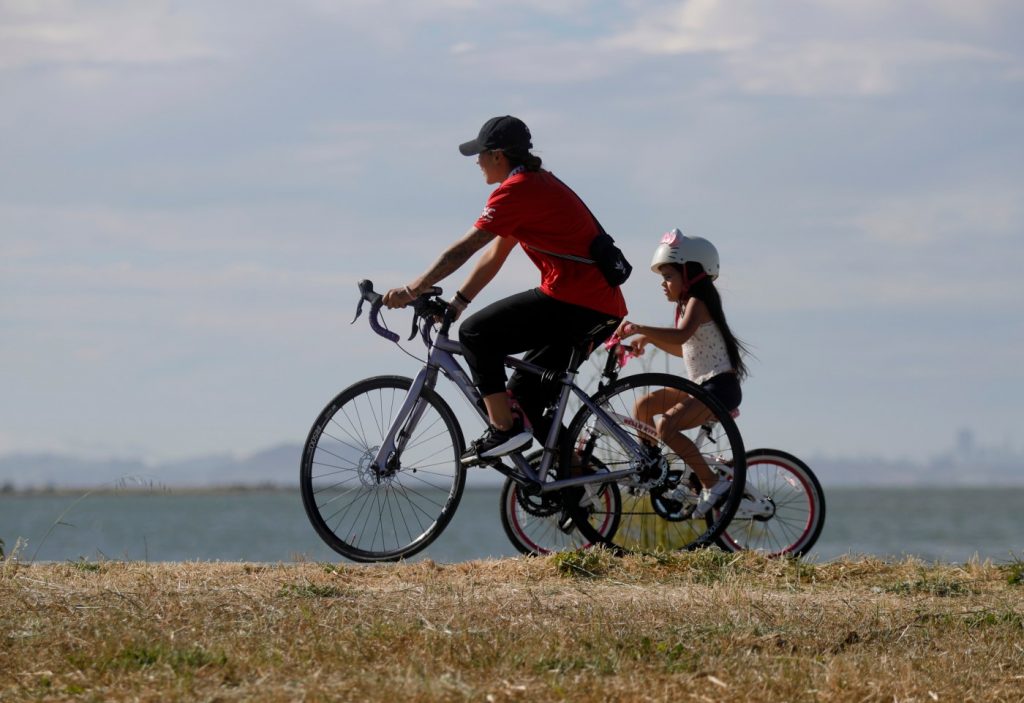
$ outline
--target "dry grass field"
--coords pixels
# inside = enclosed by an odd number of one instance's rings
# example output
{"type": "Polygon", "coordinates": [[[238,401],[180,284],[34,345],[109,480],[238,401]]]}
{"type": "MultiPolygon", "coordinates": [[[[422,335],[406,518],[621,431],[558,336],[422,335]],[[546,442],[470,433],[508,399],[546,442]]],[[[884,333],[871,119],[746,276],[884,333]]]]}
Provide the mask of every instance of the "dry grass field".
{"type": "Polygon", "coordinates": [[[512,559],[439,565],[429,561],[394,565],[80,562],[36,565],[0,561],[0,700],[167,701],[719,701],[1024,701],[1024,564],[927,565],[912,561],[893,564],[854,558],[818,565],[709,551],[671,555],[618,558],[597,550],[542,559],[512,559]]]}

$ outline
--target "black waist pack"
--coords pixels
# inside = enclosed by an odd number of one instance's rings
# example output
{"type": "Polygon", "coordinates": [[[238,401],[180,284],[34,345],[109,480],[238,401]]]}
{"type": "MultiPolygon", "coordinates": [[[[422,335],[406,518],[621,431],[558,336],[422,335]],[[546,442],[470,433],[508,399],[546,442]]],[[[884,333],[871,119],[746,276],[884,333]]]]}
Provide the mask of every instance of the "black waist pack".
{"type": "Polygon", "coordinates": [[[540,248],[532,244],[528,245],[533,250],[559,258],[596,266],[611,287],[621,286],[631,274],[632,266],[609,234],[603,230],[598,222],[599,232],[592,241],[589,247],[589,258],[568,254],[563,254],[540,248]]]}
{"type": "Polygon", "coordinates": [[[598,267],[609,285],[613,287],[621,286],[630,276],[632,267],[621,250],[615,243],[613,238],[602,228],[590,245],[589,252],[594,264],[598,267]]]}

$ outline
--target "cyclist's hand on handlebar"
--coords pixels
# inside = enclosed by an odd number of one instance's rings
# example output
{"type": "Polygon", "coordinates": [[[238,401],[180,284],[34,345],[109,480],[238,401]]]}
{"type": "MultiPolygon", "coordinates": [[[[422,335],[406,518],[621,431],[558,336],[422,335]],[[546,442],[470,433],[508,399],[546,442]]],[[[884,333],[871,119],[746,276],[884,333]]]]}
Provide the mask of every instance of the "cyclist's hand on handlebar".
{"type": "Polygon", "coordinates": [[[393,288],[387,291],[383,296],[383,304],[390,309],[404,307],[415,300],[416,296],[408,285],[403,287],[393,288]]]}

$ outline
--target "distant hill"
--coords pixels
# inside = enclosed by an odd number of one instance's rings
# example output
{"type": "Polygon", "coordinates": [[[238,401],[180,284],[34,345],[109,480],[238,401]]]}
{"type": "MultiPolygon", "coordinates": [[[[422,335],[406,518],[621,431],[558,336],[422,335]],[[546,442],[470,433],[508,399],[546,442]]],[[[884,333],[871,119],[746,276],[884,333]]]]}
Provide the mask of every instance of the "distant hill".
{"type": "MultiPolygon", "coordinates": [[[[54,454],[11,454],[0,457],[0,490],[14,490],[114,486],[135,479],[169,488],[186,487],[203,488],[268,485],[286,487],[297,487],[301,445],[284,444],[242,457],[225,454],[200,456],[180,461],[152,464],[130,459],[92,460],[54,454]]],[[[1024,456],[1010,451],[977,447],[968,434],[961,433],[956,448],[918,463],[873,457],[838,457],[802,456],[825,486],[892,485],[972,485],[999,486],[1024,485],[1024,456]]],[[[488,478],[476,472],[474,478],[488,478]]],[[[495,484],[501,478],[494,473],[495,484]]]]}
{"type": "Polygon", "coordinates": [[[244,457],[235,457],[227,454],[200,456],[184,460],[157,464],[147,464],[138,460],[94,460],[54,454],[13,454],[0,457],[0,486],[10,490],[91,487],[124,483],[137,479],[145,483],[169,487],[210,487],[244,485],[297,486],[301,445],[280,445],[244,457]]]}
{"type": "Polygon", "coordinates": [[[1024,459],[1010,461],[956,460],[941,457],[920,463],[887,460],[869,457],[851,458],[801,457],[806,461],[824,485],[841,486],[869,485],[874,486],[1019,486],[1024,485],[1024,459]]]}

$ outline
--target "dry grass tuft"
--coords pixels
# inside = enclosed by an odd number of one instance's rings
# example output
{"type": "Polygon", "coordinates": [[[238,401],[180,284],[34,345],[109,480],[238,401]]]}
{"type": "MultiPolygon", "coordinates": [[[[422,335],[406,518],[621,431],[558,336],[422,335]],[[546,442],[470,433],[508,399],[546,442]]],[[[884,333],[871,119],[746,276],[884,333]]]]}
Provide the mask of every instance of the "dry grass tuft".
{"type": "Polygon", "coordinates": [[[538,559],[512,559],[440,565],[430,561],[375,567],[325,563],[265,564],[76,562],[26,566],[9,559],[0,563],[0,699],[8,701],[61,700],[189,700],[514,701],[595,700],[1020,701],[1024,696],[1024,565],[891,563],[853,557],[821,565],[713,551],[620,558],[599,549],[538,559]]]}

